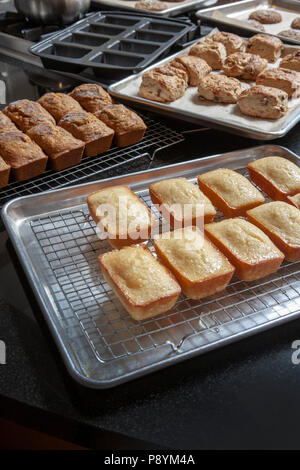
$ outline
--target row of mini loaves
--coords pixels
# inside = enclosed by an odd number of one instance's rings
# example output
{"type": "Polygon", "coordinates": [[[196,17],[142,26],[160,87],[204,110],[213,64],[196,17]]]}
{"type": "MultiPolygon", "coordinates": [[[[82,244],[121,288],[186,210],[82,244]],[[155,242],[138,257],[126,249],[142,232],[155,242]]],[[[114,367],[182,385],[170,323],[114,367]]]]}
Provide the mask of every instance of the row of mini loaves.
{"type": "Polygon", "coordinates": [[[121,147],[132,145],[142,140],[147,126],[138,115],[121,104],[115,104],[108,93],[101,86],[94,84],[84,84],[75,88],[70,94],[58,93],[48,93],[44,95],[36,102],[25,99],[16,101],[10,104],[0,112],[0,188],[8,185],[10,174],[13,180],[24,181],[39,175],[45,171],[48,162],[50,168],[57,171],[65,169],[80,163],[83,156],[90,157],[103,153],[111,147],[112,142],[121,147]]]}
{"type": "Polygon", "coordinates": [[[153,68],[143,74],[139,92],[141,97],[165,103],[170,103],[182,97],[188,86],[198,86],[198,95],[200,99],[220,103],[237,103],[244,114],[257,117],[276,119],[284,115],[288,109],[288,99],[300,96],[300,51],[298,50],[282,59],[279,68],[267,68],[269,62],[276,62],[281,55],[283,45],[279,38],[262,34],[258,34],[249,39],[247,43],[237,35],[225,32],[217,32],[192,46],[189,51],[189,55],[180,56],[160,67],[153,68]],[[244,90],[240,80],[256,81],[256,85],[244,90]],[[211,71],[222,70],[223,74],[212,74],[211,71]]]}
{"type": "Polygon", "coordinates": [[[154,245],[159,261],[153,256],[148,248],[138,244],[148,239],[155,223],[150,210],[127,186],[117,186],[102,189],[88,196],[87,201],[90,213],[97,225],[108,234],[110,244],[117,249],[98,256],[104,277],[134,319],[141,320],[164,312],[172,308],[181,292],[190,298],[199,299],[216,293],[226,288],[234,272],[241,280],[248,281],[259,279],[277,270],[285,257],[289,261],[300,260],[300,211],[290,199],[300,192],[300,168],[288,160],[275,156],[265,158],[249,163],[248,168],[252,181],[276,201],[266,204],[262,193],[243,176],[230,169],[217,169],[198,176],[198,187],[184,178],[174,178],[153,183],[149,189],[152,202],[158,205],[163,215],[176,230],[154,237],[154,245]],[[202,205],[204,209],[205,238],[196,225],[195,213],[189,213],[188,218],[183,217],[184,211],[180,210],[185,204],[202,205]],[[128,210],[127,225],[123,226],[123,231],[115,231],[120,221],[119,206],[120,197],[128,210]],[[118,220],[110,226],[106,211],[101,212],[101,206],[109,203],[114,205],[118,220]],[[228,218],[219,222],[212,222],[216,213],[214,205],[228,218]],[[143,235],[132,238],[132,234],[138,232],[143,235]],[[167,210],[176,202],[176,209],[167,210]],[[240,216],[247,216],[247,220],[240,216]]]}

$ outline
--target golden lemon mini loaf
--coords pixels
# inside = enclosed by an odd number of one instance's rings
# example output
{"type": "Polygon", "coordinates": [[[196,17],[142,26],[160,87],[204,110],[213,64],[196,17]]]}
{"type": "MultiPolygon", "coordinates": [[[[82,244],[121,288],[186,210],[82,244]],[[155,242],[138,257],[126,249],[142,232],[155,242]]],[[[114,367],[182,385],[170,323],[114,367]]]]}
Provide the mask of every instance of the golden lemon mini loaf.
{"type": "Polygon", "coordinates": [[[287,196],[287,202],[288,202],[293,205],[299,209],[300,209],[300,192],[298,193],[293,196],[287,196]]]}

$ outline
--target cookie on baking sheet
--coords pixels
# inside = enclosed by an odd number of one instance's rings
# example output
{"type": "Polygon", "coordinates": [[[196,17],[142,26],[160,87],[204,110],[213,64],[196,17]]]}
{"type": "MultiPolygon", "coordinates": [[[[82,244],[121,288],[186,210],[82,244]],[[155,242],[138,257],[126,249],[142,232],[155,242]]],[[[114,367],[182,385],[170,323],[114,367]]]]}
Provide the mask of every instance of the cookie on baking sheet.
{"type": "Polygon", "coordinates": [[[142,82],[139,91],[139,95],[144,98],[164,103],[168,103],[174,101],[183,96],[187,86],[186,81],[171,69],[165,70],[165,73],[161,73],[161,69],[152,69],[144,73],[142,77],[142,82]]]}
{"type": "Polygon", "coordinates": [[[266,119],[277,119],[283,116],[288,111],[288,96],[286,92],[274,88],[261,85],[256,85],[242,92],[237,101],[239,108],[243,114],[250,116],[266,119]]]}
{"type": "Polygon", "coordinates": [[[247,43],[246,52],[258,55],[272,63],[277,61],[281,55],[282,47],[283,49],[283,44],[281,40],[277,37],[259,33],[250,38],[247,43]]]}
{"type": "Polygon", "coordinates": [[[246,80],[253,80],[266,68],[268,63],[266,59],[264,59],[258,55],[241,52],[236,53],[232,54],[225,59],[223,65],[223,70],[226,75],[232,77],[240,78],[246,80]]]}
{"type": "Polygon", "coordinates": [[[300,31],[298,31],[290,29],[291,30],[285,30],[278,33],[279,35],[292,39],[299,40],[300,42],[300,31]]]}
{"type": "Polygon", "coordinates": [[[207,62],[199,57],[190,55],[188,56],[181,56],[176,58],[171,64],[172,66],[177,67],[181,69],[183,67],[186,72],[188,76],[188,82],[190,86],[197,86],[200,80],[212,71],[212,69],[207,63],[207,62]]]}
{"type": "Polygon", "coordinates": [[[225,46],[227,54],[228,55],[232,54],[236,52],[243,51],[245,48],[245,41],[239,36],[235,34],[226,32],[217,32],[213,34],[208,36],[207,35],[206,41],[210,41],[222,43],[225,46]]]}
{"type": "Polygon", "coordinates": [[[255,20],[248,20],[248,23],[254,28],[263,32],[265,32],[265,27],[259,22],[255,20]]]}
{"type": "Polygon", "coordinates": [[[148,10],[151,11],[162,11],[168,8],[169,8],[167,4],[162,2],[158,0],[142,0],[135,3],[135,8],[148,10]]]}
{"type": "Polygon", "coordinates": [[[212,75],[208,75],[201,80],[198,86],[198,95],[200,99],[223,103],[236,103],[239,96],[242,91],[242,86],[239,80],[234,78],[223,75],[214,75],[210,74],[212,75]]]}
{"type": "Polygon", "coordinates": [[[291,27],[294,29],[300,29],[300,17],[296,17],[298,18],[295,18],[291,24],[291,27]]]}
{"type": "Polygon", "coordinates": [[[190,48],[189,55],[199,57],[207,62],[210,67],[214,70],[219,70],[222,68],[223,62],[226,57],[226,48],[222,43],[212,42],[199,42],[190,48]]]}
{"type": "Polygon", "coordinates": [[[269,9],[265,9],[263,10],[257,10],[253,12],[249,15],[249,19],[258,21],[259,23],[266,24],[272,24],[279,23],[282,21],[282,17],[280,13],[276,11],[269,9]]]}
{"type": "Polygon", "coordinates": [[[285,69],[294,70],[298,72],[300,72],[300,49],[292,53],[287,55],[282,59],[280,63],[280,67],[285,69]]]}
{"type": "Polygon", "coordinates": [[[278,68],[269,69],[265,70],[258,75],[256,79],[256,84],[280,89],[286,92],[289,98],[294,97],[300,97],[300,73],[295,71],[278,68]]]}

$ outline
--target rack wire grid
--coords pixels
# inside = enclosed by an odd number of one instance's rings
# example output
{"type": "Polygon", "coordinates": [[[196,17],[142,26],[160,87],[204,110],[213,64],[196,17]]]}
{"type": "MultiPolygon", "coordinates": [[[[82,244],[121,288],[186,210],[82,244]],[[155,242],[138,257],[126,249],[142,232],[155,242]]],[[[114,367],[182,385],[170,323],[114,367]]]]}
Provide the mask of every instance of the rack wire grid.
{"type": "Polygon", "coordinates": [[[147,125],[147,130],[142,141],[129,147],[123,148],[114,147],[104,153],[94,157],[84,158],[79,165],[57,172],[48,170],[41,175],[28,181],[18,182],[13,182],[1,190],[0,195],[0,208],[8,201],[16,197],[29,195],[74,184],[78,182],[125,164],[129,164],[143,157],[147,157],[150,161],[154,158],[157,151],[181,142],[185,139],[180,133],[168,127],[163,123],[159,121],[153,120],[146,115],[139,113],[147,125]]]}
{"type": "MultiPolygon", "coordinates": [[[[192,300],[181,295],[174,308],[163,315],[140,322],[134,321],[126,311],[117,297],[102,277],[97,257],[101,253],[111,249],[107,241],[101,240],[97,237],[95,224],[91,219],[85,206],[81,206],[77,209],[66,210],[41,218],[30,220],[31,228],[46,259],[45,267],[51,274],[51,289],[60,311],[62,326],[76,354],[80,354],[79,362],[89,364],[85,372],[92,378],[98,363],[114,366],[114,372],[118,377],[141,370],[146,366],[162,363],[169,356],[193,352],[197,353],[214,348],[226,338],[249,332],[258,327],[269,324],[274,320],[285,317],[300,311],[300,262],[292,263],[284,262],[277,272],[257,281],[245,282],[235,277],[224,291],[202,300],[192,300]]],[[[137,193],[152,210],[162,232],[170,228],[152,205],[148,190],[137,193]]],[[[153,246],[151,240],[146,243],[153,252],[153,246]]],[[[237,170],[246,177],[246,169],[237,170]]],[[[219,212],[215,220],[224,218],[219,212]]],[[[195,184],[197,179],[191,179],[195,184]]]]}

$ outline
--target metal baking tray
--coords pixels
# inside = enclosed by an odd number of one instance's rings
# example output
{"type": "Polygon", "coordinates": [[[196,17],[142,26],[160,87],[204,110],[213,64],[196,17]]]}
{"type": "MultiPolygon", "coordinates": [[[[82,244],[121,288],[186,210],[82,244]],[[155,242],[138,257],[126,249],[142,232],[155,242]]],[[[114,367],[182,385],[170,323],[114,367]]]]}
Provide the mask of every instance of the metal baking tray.
{"type": "MultiPolygon", "coordinates": [[[[246,165],[249,161],[274,154],[288,159],[300,165],[300,158],[283,147],[267,145],[204,158],[161,168],[44,193],[15,199],[7,204],[2,211],[2,216],[9,235],[20,259],[67,368],[74,379],[83,385],[95,388],[108,388],[232,342],[300,316],[300,262],[290,263],[285,262],[276,273],[255,282],[244,282],[235,277],[224,292],[201,300],[191,300],[181,295],[173,309],[162,315],[138,323],[132,319],[103,279],[97,259],[99,253],[111,249],[106,241],[100,241],[95,232],[95,225],[89,216],[86,201],[88,194],[100,188],[116,184],[128,184],[151,207],[151,203],[148,191],[149,184],[164,178],[183,176],[194,182],[199,173],[222,167],[232,168],[247,176],[246,165]]],[[[153,216],[160,220],[159,215],[154,209],[153,216]]],[[[152,249],[150,240],[147,245],[152,249]]],[[[218,213],[217,219],[223,217],[218,213]]]]}
{"type": "Polygon", "coordinates": [[[80,73],[86,68],[91,68],[96,76],[119,79],[131,73],[135,73],[142,70],[160,56],[169,52],[172,46],[181,40],[185,42],[192,39],[191,34],[196,31],[196,26],[189,21],[169,19],[162,19],[151,16],[131,15],[125,13],[99,12],[90,15],[57,33],[53,33],[50,37],[30,47],[29,51],[40,57],[44,66],[52,69],[74,73],[80,73]]]}
{"type": "Polygon", "coordinates": [[[246,0],[242,1],[200,10],[195,15],[203,22],[210,25],[214,25],[231,32],[242,33],[247,33],[260,32],[247,22],[248,16],[255,10],[268,8],[278,11],[282,16],[282,22],[275,24],[269,24],[263,25],[265,29],[265,33],[277,36],[283,41],[300,45],[300,41],[279,35],[280,31],[291,29],[290,25],[293,19],[300,15],[300,2],[296,0],[246,0]]]}
{"type": "MultiPolygon", "coordinates": [[[[169,117],[211,127],[252,138],[262,140],[270,140],[284,136],[293,127],[300,121],[300,98],[289,100],[289,110],[286,115],[279,119],[275,120],[269,120],[250,117],[242,114],[239,110],[236,104],[225,104],[206,102],[205,103],[198,99],[196,87],[189,87],[185,92],[184,96],[174,102],[167,104],[157,102],[143,98],[139,96],[139,88],[141,81],[142,75],[146,70],[163,65],[178,56],[187,54],[190,48],[187,48],[154,64],[139,74],[132,75],[109,86],[109,92],[114,96],[129,103],[135,103],[135,106],[165,115],[169,117]]],[[[285,45],[283,51],[283,55],[290,52],[297,46],[291,45],[285,45]]],[[[251,86],[247,81],[241,81],[244,87],[251,86]]],[[[279,60],[274,64],[269,64],[269,68],[278,66],[279,60]]],[[[218,29],[214,29],[212,32],[218,31],[218,29]]]]}

